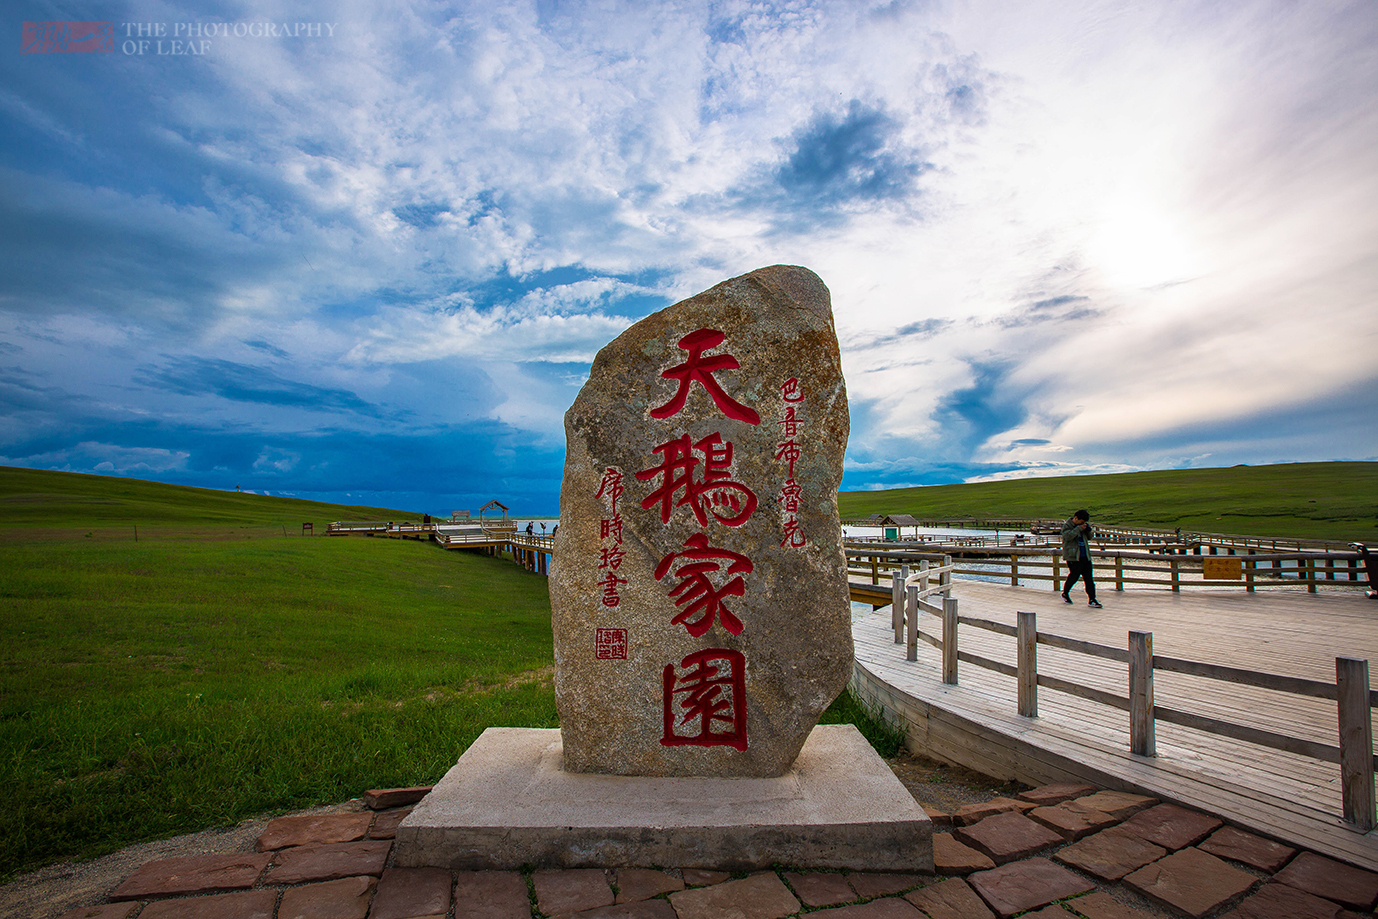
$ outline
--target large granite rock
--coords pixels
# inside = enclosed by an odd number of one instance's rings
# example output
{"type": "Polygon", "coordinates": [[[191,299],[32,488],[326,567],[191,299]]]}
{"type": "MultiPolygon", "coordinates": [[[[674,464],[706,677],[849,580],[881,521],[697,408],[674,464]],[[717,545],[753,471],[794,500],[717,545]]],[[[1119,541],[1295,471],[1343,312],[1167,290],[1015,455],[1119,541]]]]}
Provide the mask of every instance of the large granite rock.
{"type": "Polygon", "coordinates": [[[649,776],[775,776],[787,772],[820,714],[845,686],[853,665],[849,598],[836,499],[850,422],[828,290],[816,275],[801,267],[773,266],[733,279],[639,321],[598,354],[586,385],[566,415],[567,455],[551,583],[558,702],[566,770],[649,776]]]}

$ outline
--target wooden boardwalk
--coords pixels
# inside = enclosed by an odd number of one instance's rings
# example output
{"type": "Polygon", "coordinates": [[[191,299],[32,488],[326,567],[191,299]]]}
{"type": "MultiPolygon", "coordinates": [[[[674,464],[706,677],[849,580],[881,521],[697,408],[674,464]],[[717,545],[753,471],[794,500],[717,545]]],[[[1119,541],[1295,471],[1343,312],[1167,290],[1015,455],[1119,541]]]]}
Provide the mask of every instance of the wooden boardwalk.
{"type": "MultiPolygon", "coordinates": [[[[1042,687],[1036,719],[1017,715],[1015,679],[963,662],[956,687],[941,682],[941,651],[920,641],[917,662],[906,662],[904,646],[894,644],[888,605],[854,623],[857,669],[853,685],[864,696],[907,718],[912,749],[1001,778],[1034,783],[1080,779],[1145,793],[1216,814],[1230,823],[1370,869],[1378,869],[1378,831],[1364,835],[1341,821],[1340,766],[1158,721],[1156,758],[1129,753],[1129,713],[1042,687]]],[[[1015,625],[1017,611],[1037,613],[1039,631],[1124,648],[1129,630],[1152,631],[1154,654],[1334,683],[1336,656],[1367,658],[1378,676],[1378,603],[1356,592],[1279,591],[1251,595],[1240,592],[1101,591],[1104,610],[1089,609],[1078,585],[1069,606],[1055,592],[960,580],[953,587],[962,615],[1015,625]]],[[[1161,671],[1154,675],[1157,705],[1329,744],[1338,742],[1335,702],[1161,671]]],[[[1039,645],[1038,671],[1126,696],[1128,671],[1124,664],[1039,645]]],[[[960,650],[1014,665],[1015,639],[964,625],[958,634],[960,650]]],[[[923,614],[920,631],[941,637],[940,619],[923,614]]]]}

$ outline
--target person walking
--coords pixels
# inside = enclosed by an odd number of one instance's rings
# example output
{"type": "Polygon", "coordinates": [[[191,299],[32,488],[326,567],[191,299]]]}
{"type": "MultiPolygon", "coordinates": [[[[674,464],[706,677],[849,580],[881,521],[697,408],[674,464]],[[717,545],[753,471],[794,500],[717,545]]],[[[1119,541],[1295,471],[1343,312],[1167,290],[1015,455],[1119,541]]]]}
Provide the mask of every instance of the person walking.
{"type": "Polygon", "coordinates": [[[1061,532],[1063,558],[1068,562],[1069,573],[1062,591],[1062,599],[1067,603],[1072,603],[1069,593],[1078,579],[1082,579],[1088,599],[1088,606],[1102,609],[1102,605],[1097,601],[1089,545],[1093,532],[1089,522],[1089,511],[1082,509],[1076,511],[1063,525],[1061,532]]]}

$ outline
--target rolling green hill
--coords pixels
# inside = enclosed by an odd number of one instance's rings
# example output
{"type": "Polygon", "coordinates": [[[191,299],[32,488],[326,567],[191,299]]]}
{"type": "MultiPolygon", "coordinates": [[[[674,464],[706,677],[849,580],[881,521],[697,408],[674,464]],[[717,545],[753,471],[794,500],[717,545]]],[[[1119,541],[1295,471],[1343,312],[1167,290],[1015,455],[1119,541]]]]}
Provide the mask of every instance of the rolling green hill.
{"type": "Polygon", "coordinates": [[[421,512],[361,506],[353,506],[174,485],[129,478],[0,466],[0,527],[43,527],[84,528],[138,525],[142,527],[286,527],[299,530],[301,523],[310,521],[322,533],[327,522],[342,520],[421,519],[421,512]]]}
{"type": "Polygon", "coordinates": [[[843,493],[838,497],[843,518],[865,517],[873,513],[905,513],[921,518],[1006,517],[1064,518],[1078,508],[1088,508],[1097,523],[1247,535],[1378,542],[1378,462],[1330,462],[1144,472],[1112,475],[1073,476],[843,493]]]}

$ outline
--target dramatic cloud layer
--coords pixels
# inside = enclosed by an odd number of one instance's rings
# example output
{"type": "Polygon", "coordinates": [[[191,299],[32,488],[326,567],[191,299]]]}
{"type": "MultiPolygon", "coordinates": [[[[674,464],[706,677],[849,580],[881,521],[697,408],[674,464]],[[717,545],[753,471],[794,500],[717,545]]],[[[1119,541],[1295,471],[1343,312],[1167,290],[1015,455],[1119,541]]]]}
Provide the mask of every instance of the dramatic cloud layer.
{"type": "Polygon", "coordinates": [[[832,289],[854,417],[845,488],[868,488],[1035,474],[1378,457],[1375,294],[1378,290],[1378,14],[1371,3],[1184,4],[939,2],[435,3],[33,4],[25,20],[114,20],[113,53],[24,54],[14,33],[0,67],[0,462],[445,511],[499,498],[524,513],[556,509],[563,450],[562,418],[598,349],[636,319],[724,279],[774,262],[809,265],[832,289]]]}

